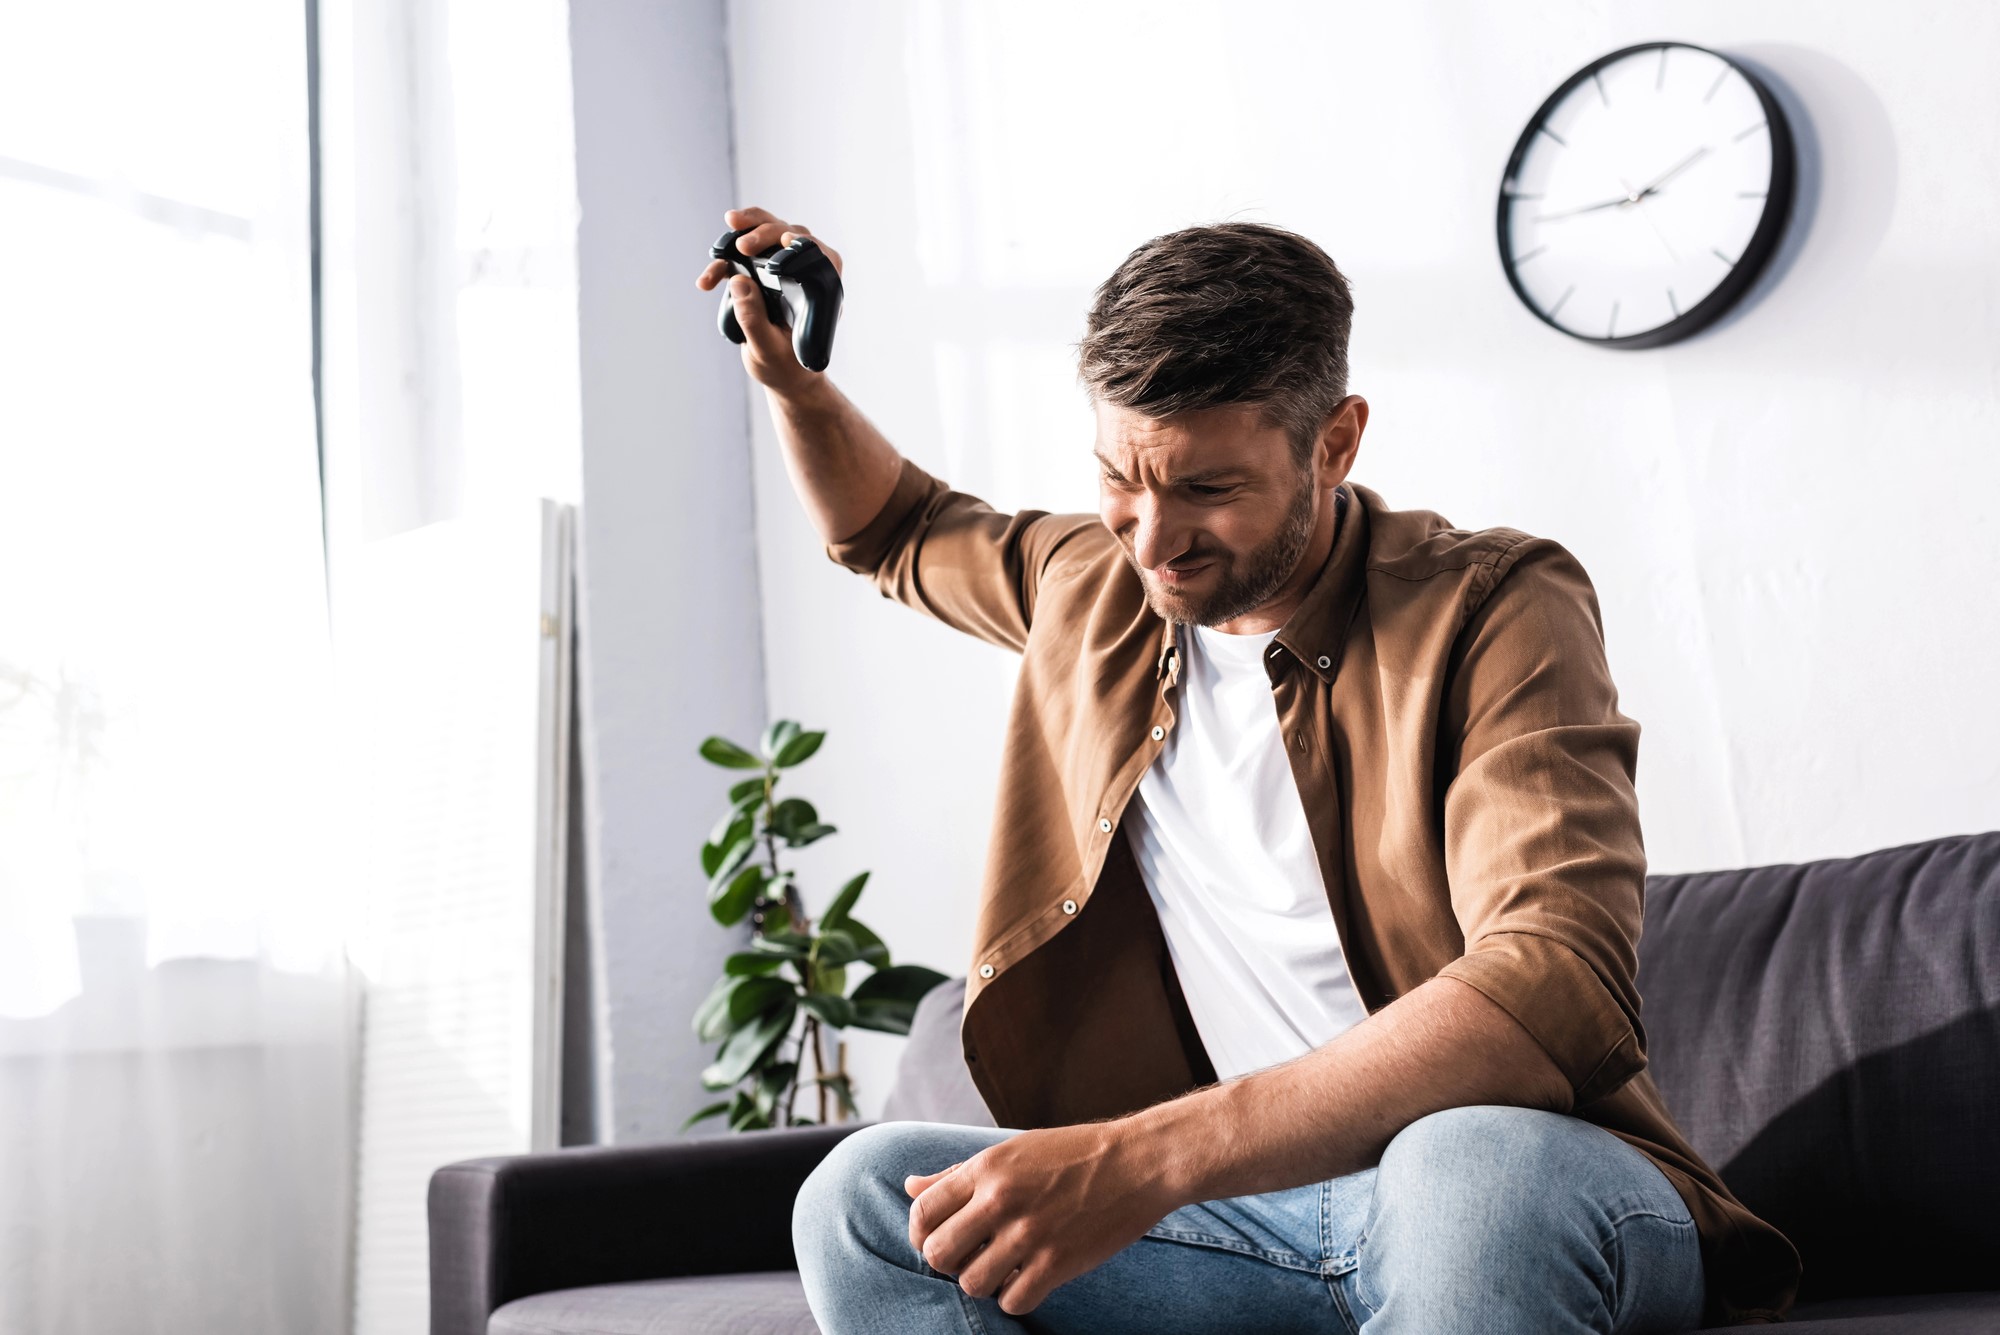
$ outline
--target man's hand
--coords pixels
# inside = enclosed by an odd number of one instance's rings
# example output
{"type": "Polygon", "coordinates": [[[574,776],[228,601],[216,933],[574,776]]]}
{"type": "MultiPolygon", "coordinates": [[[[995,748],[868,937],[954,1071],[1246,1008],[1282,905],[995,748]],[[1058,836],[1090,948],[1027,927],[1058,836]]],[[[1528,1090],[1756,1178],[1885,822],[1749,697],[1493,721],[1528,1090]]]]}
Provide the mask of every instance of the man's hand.
{"type": "MultiPolygon", "coordinates": [[[[823,383],[823,375],[800,366],[792,348],[790,331],[769,320],[756,280],[734,272],[723,260],[710,260],[695,280],[701,291],[712,291],[727,280],[737,320],[747,338],[741,349],[744,365],[753,378],[779,396],[794,396],[810,392],[823,383]]],[[[726,211],[724,217],[728,230],[752,229],[738,239],[737,247],[747,260],[774,246],[788,245],[794,238],[813,236],[805,226],[782,221],[765,209],[752,207],[726,211]]],[[[843,268],[840,255],[831,247],[812,237],[838,272],[843,268]]]]}
{"type": "Polygon", "coordinates": [[[1034,1310],[1054,1288],[1096,1267],[1139,1238],[1179,1205],[1159,1179],[1157,1157],[1140,1144],[1139,1126],[1128,1120],[1024,1132],[937,1173],[907,1178],[906,1190],[913,1198],[909,1231],[911,1243],[934,1269],[956,1276],[963,1291],[974,1298],[997,1295],[1002,1311],[1017,1316],[1034,1310]]]}

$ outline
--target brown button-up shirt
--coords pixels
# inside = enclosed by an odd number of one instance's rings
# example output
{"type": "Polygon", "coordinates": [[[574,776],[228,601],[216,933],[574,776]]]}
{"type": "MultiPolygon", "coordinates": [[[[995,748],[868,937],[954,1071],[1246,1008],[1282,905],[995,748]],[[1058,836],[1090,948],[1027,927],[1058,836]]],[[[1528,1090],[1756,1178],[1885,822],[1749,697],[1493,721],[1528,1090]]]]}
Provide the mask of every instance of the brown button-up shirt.
{"type": "MultiPolygon", "coordinates": [[[[1583,569],[1562,546],[1509,529],[1464,532],[1432,512],[1391,510],[1370,489],[1344,484],[1344,513],[1328,560],[1266,658],[1276,710],[1350,975],[1371,1013],[1435,976],[1474,986],[1518,1021],[1569,1079],[1573,1115],[1606,1128],[1650,1157],[1686,1201],[1702,1239],[1710,1321],[1777,1320],[1797,1289],[1799,1258],[1783,1235],[1743,1207],[1679,1134],[1648,1074],[1635,975],[1645,868],[1634,783],[1639,726],[1618,711],[1593,590],[1583,569]]],[[[1008,726],[962,1031],[969,1070],[999,1124],[1029,1129],[1124,1114],[1214,1081],[1120,821],[1176,721],[1177,629],[1150,610],[1138,574],[1095,514],[1000,513],[905,461],[890,501],[862,531],[826,549],[833,560],[872,578],[883,594],[1024,656],[1008,726]]]]}

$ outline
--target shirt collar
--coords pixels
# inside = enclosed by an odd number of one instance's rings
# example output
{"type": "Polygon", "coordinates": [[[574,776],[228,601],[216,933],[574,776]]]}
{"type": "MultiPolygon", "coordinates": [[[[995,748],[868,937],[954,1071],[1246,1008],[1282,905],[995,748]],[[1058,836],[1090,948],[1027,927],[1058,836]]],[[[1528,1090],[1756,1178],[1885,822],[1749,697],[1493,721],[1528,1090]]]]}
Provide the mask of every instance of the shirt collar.
{"type": "MultiPolygon", "coordinates": [[[[1346,635],[1364,592],[1363,570],[1367,543],[1367,524],[1363,507],[1357,502],[1352,485],[1344,482],[1334,493],[1337,511],[1335,541],[1320,571],[1298,607],[1276,636],[1274,644],[1282,646],[1329,684],[1337,674],[1346,635]]],[[[1156,665],[1156,680],[1178,672],[1178,626],[1167,620],[1156,665]]]]}

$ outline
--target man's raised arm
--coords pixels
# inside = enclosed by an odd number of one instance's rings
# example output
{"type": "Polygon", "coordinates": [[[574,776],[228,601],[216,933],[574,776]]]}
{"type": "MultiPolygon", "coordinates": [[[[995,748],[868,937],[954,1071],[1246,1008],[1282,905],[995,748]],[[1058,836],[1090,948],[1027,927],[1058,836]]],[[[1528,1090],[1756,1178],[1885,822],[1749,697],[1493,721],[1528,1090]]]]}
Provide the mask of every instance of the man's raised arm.
{"type": "MultiPolygon", "coordinates": [[[[968,633],[1018,651],[1024,647],[1043,570],[1058,547],[1078,534],[1102,530],[1096,516],[998,512],[976,498],[954,491],[905,458],[824,374],[806,370],[796,359],[788,332],[770,322],[754,284],[717,261],[711,262],[696,281],[703,291],[727,282],[744,338],[745,369],[764,386],[791,482],[832,559],[872,578],[880,591],[968,633]]],[[[749,229],[736,244],[747,256],[811,233],[801,225],[784,222],[761,208],[726,212],[729,229],[749,229]]],[[[813,238],[837,269],[843,264],[837,252],[813,238]]]]}

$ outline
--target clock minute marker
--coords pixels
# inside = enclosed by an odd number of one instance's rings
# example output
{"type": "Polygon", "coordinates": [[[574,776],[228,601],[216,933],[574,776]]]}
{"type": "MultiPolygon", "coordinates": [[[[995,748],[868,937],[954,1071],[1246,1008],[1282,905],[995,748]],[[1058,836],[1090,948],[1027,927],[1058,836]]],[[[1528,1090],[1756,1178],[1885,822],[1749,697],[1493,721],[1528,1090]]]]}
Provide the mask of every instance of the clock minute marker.
{"type": "Polygon", "coordinates": [[[1678,305],[1673,289],[1670,287],[1666,289],[1666,294],[1670,309],[1677,319],[1682,313],[1678,305]]]}
{"type": "Polygon", "coordinates": [[[1602,104],[1608,108],[1609,104],[1608,94],[1605,89],[1598,72],[1593,72],[1591,77],[1600,95],[1602,104]]]}
{"type": "Polygon", "coordinates": [[[1567,142],[1544,124],[1541,124],[1536,127],[1539,132],[1546,135],[1560,145],[1566,148],[1568,147],[1567,142]]]}
{"type": "Polygon", "coordinates": [[[1571,284],[1546,314],[1548,319],[1553,320],[1557,313],[1576,290],[1576,284],[1571,284]]]}
{"type": "Polygon", "coordinates": [[[1730,72],[1729,68],[1725,66],[1711,85],[1701,101],[1708,103],[1727,79],[1730,72]]]}
{"type": "Polygon", "coordinates": [[[1517,266],[1530,260],[1547,250],[1549,246],[1545,244],[1522,254],[1514,256],[1512,262],[1517,266]]]}
{"type": "Polygon", "coordinates": [[[1660,55],[1656,77],[1655,92],[1663,90],[1664,78],[1669,48],[1662,46],[1660,50],[1660,55]]]}
{"type": "Polygon", "coordinates": [[[1761,120],[1734,136],[1734,142],[1740,142],[1759,130],[1767,128],[1767,122],[1761,120]]]}
{"type": "Polygon", "coordinates": [[[1718,248],[1712,248],[1710,252],[1727,265],[1732,268],[1736,267],[1737,262],[1718,248]]]}
{"type": "Polygon", "coordinates": [[[1609,339],[1615,337],[1615,327],[1620,308],[1620,303],[1614,299],[1611,309],[1605,337],[1609,339]]]}

